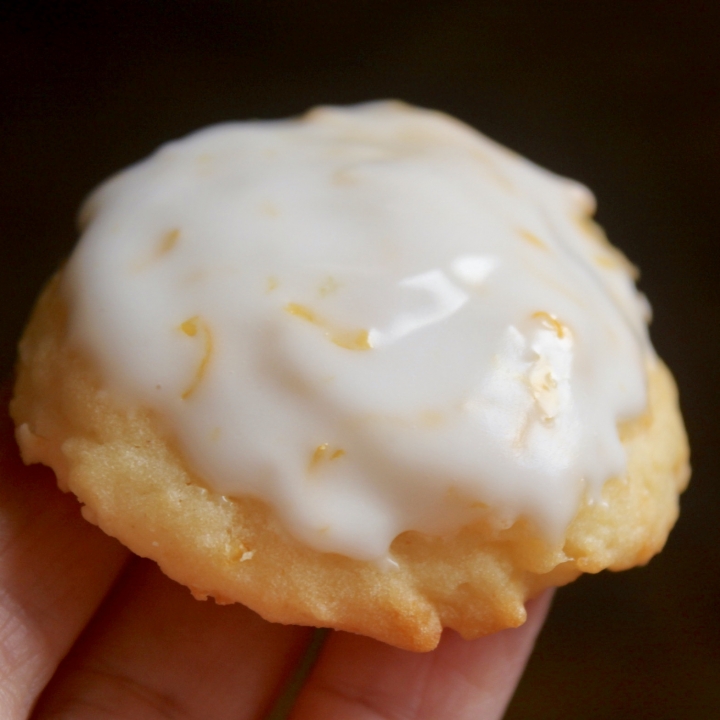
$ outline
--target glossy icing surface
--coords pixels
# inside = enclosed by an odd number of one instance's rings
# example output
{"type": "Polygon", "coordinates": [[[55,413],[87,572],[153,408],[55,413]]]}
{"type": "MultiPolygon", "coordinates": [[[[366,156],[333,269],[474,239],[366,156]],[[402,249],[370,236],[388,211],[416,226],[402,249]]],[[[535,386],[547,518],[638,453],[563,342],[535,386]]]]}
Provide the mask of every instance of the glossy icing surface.
{"type": "Polygon", "coordinates": [[[104,382],[128,402],[156,408],[179,439],[190,464],[211,488],[228,496],[250,494],[269,502],[291,534],[314,548],[364,559],[384,558],[394,537],[408,529],[444,534],[489,514],[500,527],[526,515],[550,541],[559,540],[583,497],[597,498],[605,480],[624,471],[625,459],[616,424],[643,412],[646,401],[645,364],[654,357],[646,333],[647,302],[635,290],[629,265],[588,219],[594,208],[593,196],[583,187],[541,169],[447,116],[395,103],[373,103],[347,108],[319,108],[296,120],[219,124],[162,147],[151,157],[113,177],[91,196],[83,212],[86,230],[64,276],[71,310],[71,338],[94,357],[104,382]]]}

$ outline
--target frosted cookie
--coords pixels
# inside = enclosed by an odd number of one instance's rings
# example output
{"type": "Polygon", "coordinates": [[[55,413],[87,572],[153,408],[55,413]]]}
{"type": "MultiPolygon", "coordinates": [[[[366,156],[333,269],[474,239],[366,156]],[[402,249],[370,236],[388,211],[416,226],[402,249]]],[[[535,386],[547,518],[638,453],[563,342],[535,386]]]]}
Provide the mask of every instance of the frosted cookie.
{"type": "Polygon", "coordinates": [[[595,200],[585,187],[545,171],[447,116],[391,102],[346,108],[320,108],[293,120],[223,124],[163,146],[151,157],[113,177],[92,194],[82,211],[83,237],[68,263],[43,293],[21,343],[13,415],[24,460],[51,465],[62,488],[77,494],[86,517],[203,598],[245,603],[269,620],[341,628],[414,650],[432,650],[445,626],[471,638],[524,622],[524,602],[546,587],[565,584],[581,573],[644,564],[661,549],[677,516],[678,498],[688,479],[688,451],[672,377],[653,351],[647,334],[648,304],[633,286],[633,268],[591,221],[595,200]]]}

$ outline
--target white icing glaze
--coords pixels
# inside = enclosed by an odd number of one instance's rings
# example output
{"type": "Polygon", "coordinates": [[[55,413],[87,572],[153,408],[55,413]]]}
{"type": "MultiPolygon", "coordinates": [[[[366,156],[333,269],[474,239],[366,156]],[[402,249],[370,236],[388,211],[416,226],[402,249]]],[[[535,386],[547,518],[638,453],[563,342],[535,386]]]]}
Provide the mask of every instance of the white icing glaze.
{"type": "Polygon", "coordinates": [[[605,480],[624,471],[626,458],[617,434],[617,421],[639,415],[646,405],[645,363],[654,357],[646,333],[647,302],[635,291],[628,265],[588,220],[595,202],[586,188],[541,169],[447,116],[395,103],[374,103],[347,108],[319,108],[296,120],[220,124],[163,146],[153,156],[110,179],[91,196],[83,212],[88,226],[64,276],[70,302],[72,337],[93,355],[107,384],[129,401],[158,409],[181,441],[189,462],[211,487],[228,497],[247,494],[267,500],[291,534],[315,548],[365,559],[384,558],[394,537],[408,529],[445,534],[488,513],[502,527],[521,515],[530,518],[549,541],[558,542],[584,496],[596,499],[605,480]]]}

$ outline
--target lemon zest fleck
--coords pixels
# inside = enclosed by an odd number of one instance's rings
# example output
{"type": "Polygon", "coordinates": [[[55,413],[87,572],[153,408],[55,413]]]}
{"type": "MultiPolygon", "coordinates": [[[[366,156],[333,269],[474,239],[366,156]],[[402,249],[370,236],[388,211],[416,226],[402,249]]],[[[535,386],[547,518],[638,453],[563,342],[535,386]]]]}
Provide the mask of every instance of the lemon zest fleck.
{"type": "Polygon", "coordinates": [[[555,315],[542,311],[537,311],[532,316],[533,319],[539,319],[546,327],[555,331],[558,337],[562,339],[566,335],[567,329],[558,319],[555,315]]]}
{"type": "Polygon", "coordinates": [[[369,339],[369,332],[366,330],[362,330],[355,333],[328,333],[331,340],[335,345],[349,350],[360,351],[364,351],[372,349],[372,345],[369,339]]]}
{"type": "Polygon", "coordinates": [[[323,443],[315,448],[310,461],[309,467],[312,469],[318,465],[324,458],[328,448],[329,444],[327,443],[323,443]]]}
{"type": "Polygon", "coordinates": [[[288,303],[284,308],[286,312],[309,322],[325,330],[325,335],[336,345],[342,348],[355,351],[364,351],[372,349],[372,345],[370,341],[369,331],[365,330],[345,332],[347,331],[337,331],[331,328],[312,311],[306,306],[296,303],[288,303]]]}
{"type": "Polygon", "coordinates": [[[519,233],[521,237],[531,244],[544,250],[548,250],[546,243],[533,233],[529,231],[524,229],[520,229],[519,233]]]}
{"type": "Polygon", "coordinates": [[[177,245],[180,235],[180,231],[177,227],[165,233],[158,247],[157,257],[161,257],[169,252],[177,245]]]}
{"type": "Polygon", "coordinates": [[[285,309],[288,313],[312,323],[317,324],[317,320],[315,314],[310,309],[303,305],[296,303],[288,303],[285,307],[285,309]]]}
{"type": "Polygon", "coordinates": [[[203,356],[197,368],[194,378],[190,384],[180,397],[184,400],[188,399],[197,389],[205,375],[213,352],[213,342],[212,335],[207,325],[200,320],[199,316],[195,316],[180,324],[180,330],[190,337],[196,337],[201,328],[204,336],[204,351],[203,356]]]}

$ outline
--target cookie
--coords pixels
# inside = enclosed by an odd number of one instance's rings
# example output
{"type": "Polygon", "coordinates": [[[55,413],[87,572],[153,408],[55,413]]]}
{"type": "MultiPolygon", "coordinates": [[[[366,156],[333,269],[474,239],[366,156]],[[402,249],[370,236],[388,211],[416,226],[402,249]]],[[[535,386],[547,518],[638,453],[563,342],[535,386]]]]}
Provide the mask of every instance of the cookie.
{"type": "Polygon", "coordinates": [[[13,411],[23,458],[53,466],[61,487],[78,495],[85,517],[191,589],[195,597],[245,603],[269,620],[346,629],[413,650],[432,650],[445,626],[471,638],[524,622],[526,599],[585,573],[644,564],[662,547],[677,516],[678,498],[688,479],[688,451],[672,378],[653,350],[647,335],[648,303],[633,287],[634,269],[591,221],[595,201],[585,188],[539,168],[447,116],[395,103],[374,103],[350,108],[319,108],[296,120],[218,125],[162,147],[155,155],[112,178],[91,196],[82,213],[85,232],[72,258],[43,293],[21,343],[13,411]]]}

